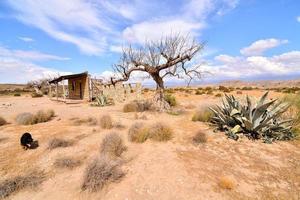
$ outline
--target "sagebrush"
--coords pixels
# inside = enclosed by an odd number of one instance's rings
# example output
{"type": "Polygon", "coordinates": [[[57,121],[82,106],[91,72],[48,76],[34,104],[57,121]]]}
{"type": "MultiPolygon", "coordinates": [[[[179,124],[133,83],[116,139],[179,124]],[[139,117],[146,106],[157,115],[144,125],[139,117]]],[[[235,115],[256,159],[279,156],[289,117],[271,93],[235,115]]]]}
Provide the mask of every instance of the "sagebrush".
{"type": "Polygon", "coordinates": [[[83,190],[87,190],[91,192],[95,192],[102,189],[106,184],[120,180],[125,174],[122,170],[121,167],[121,162],[117,160],[111,159],[110,157],[101,155],[99,158],[97,158],[88,165],[85,171],[82,186],[81,184],[81,189],[83,190]]]}
{"type": "Polygon", "coordinates": [[[142,143],[146,141],[148,137],[148,129],[145,125],[145,124],[141,122],[137,122],[133,124],[132,124],[130,128],[129,127],[128,136],[129,141],[133,142],[142,143]]]}
{"type": "Polygon", "coordinates": [[[127,149],[121,136],[118,134],[114,132],[107,134],[103,139],[100,148],[101,155],[102,154],[113,157],[120,157],[123,152],[127,149]]]}
{"type": "Polygon", "coordinates": [[[55,115],[55,114],[54,110],[50,109],[45,111],[43,110],[39,110],[36,114],[28,113],[29,112],[22,113],[17,115],[16,120],[17,124],[24,125],[32,125],[34,124],[46,122],[51,120],[55,115]]]}
{"type": "Polygon", "coordinates": [[[100,124],[101,128],[106,129],[111,129],[113,126],[113,122],[111,116],[107,114],[106,114],[100,117],[100,124]]]}

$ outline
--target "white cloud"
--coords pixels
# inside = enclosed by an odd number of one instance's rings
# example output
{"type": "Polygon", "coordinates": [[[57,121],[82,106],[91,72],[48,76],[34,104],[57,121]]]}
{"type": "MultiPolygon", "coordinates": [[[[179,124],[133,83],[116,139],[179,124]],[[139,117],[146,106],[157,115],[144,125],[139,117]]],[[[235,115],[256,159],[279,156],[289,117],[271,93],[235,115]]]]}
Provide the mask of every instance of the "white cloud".
{"type": "Polygon", "coordinates": [[[300,16],[298,16],[297,19],[298,22],[300,22],[300,16]]]}
{"type": "Polygon", "coordinates": [[[177,33],[185,34],[189,33],[196,34],[195,31],[204,28],[204,25],[200,23],[196,22],[188,22],[183,20],[177,19],[173,20],[153,21],[148,21],[128,27],[123,31],[123,37],[128,41],[132,43],[143,43],[147,40],[157,40],[161,38],[162,36],[177,33]],[[157,30],[158,31],[153,31],[153,30],[157,30]]]}
{"type": "Polygon", "coordinates": [[[25,42],[34,42],[34,39],[33,39],[29,37],[19,37],[17,38],[25,42]]]}
{"type": "Polygon", "coordinates": [[[5,59],[0,58],[0,83],[12,83],[12,81],[11,77],[13,77],[13,83],[25,83],[32,80],[37,80],[37,79],[53,77],[59,74],[61,75],[70,73],[68,72],[59,71],[54,69],[44,67],[30,63],[17,60],[13,60],[5,59]]]}
{"type": "Polygon", "coordinates": [[[253,43],[249,46],[242,49],[241,49],[240,53],[246,56],[254,56],[261,55],[267,50],[271,49],[280,45],[288,43],[288,40],[282,40],[271,38],[269,39],[259,40],[253,43]]]}
{"type": "Polygon", "coordinates": [[[220,55],[215,57],[215,60],[219,62],[219,64],[212,64],[204,67],[206,69],[215,75],[209,78],[217,80],[228,79],[244,79],[246,78],[255,79],[258,77],[264,77],[266,78],[274,76],[283,76],[300,75],[300,51],[292,51],[278,55],[276,55],[269,57],[258,56],[242,57],[235,57],[227,55],[220,55]]]}
{"type": "Polygon", "coordinates": [[[18,50],[14,50],[0,46],[0,57],[10,58],[22,60],[40,61],[53,60],[68,60],[71,58],[56,56],[58,55],[47,54],[36,51],[30,51],[18,50]]]}
{"type": "Polygon", "coordinates": [[[119,45],[112,45],[111,47],[110,45],[110,50],[111,52],[120,53],[122,52],[122,49],[123,47],[119,45]]]}

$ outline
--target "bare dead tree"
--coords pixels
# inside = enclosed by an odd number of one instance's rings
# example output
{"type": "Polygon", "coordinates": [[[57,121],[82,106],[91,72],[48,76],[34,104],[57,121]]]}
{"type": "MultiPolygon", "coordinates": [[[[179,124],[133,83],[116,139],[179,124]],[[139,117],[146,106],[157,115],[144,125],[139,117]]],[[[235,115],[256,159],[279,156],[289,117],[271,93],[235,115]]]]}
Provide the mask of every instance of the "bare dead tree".
{"type": "Polygon", "coordinates": [[[163,95],[164,87],[164,78],[169,77],[185,78],[188,79],[188,86],[194,78],[202,78],[202,73],[200,70],[200,65],[189,65],[192,58],[204,48],[204,43],[197,43],[195,39],[191,38],[189,35],[185,36],[179,34],[165,37],[158,41],[154,41],[146,42],[144,46],[138,49],[134,49],[131,45],[127,48],[123,48],[123,51],[119,63],[113,66],[114,70],[120,77],[111,77],[110,81],[114,86],[117,82],[128,81],[132,73],[136,71],[148,73],[156,83],[157,87],[157,94],[154,100],[162,102],[164,101],[163,95]]]}

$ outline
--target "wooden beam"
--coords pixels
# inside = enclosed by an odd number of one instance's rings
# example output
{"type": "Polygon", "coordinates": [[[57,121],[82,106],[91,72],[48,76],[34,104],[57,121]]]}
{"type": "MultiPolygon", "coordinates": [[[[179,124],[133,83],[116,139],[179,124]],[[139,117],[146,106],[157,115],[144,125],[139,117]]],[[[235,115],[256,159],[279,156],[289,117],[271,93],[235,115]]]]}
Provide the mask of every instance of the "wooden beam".
{"type": "Polygon", "coordinates": [[[56,98],[58,101],[58,81],[56,84],[56,98]]]}
{"type": "Polygon", "coordinates": [[[65,90],[64,79],[62,79],[63,87],[63,94],[64,102],[66,99],[66,94],[65,90]]]}

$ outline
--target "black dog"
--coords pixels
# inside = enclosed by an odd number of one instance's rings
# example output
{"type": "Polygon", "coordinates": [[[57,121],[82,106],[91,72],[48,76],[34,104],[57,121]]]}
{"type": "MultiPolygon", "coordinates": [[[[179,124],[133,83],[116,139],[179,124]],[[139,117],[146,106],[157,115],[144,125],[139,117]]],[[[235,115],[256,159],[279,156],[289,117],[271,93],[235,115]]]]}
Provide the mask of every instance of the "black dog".
{"type": "Polygon", "coordinates": [[[20,139],[21,147],[22,145],[24,149],[27,150],[28,148],[32,148],[33,139],[32,138],[31,134],[26,132],[27,133],[24,133],[20,139]]]}

